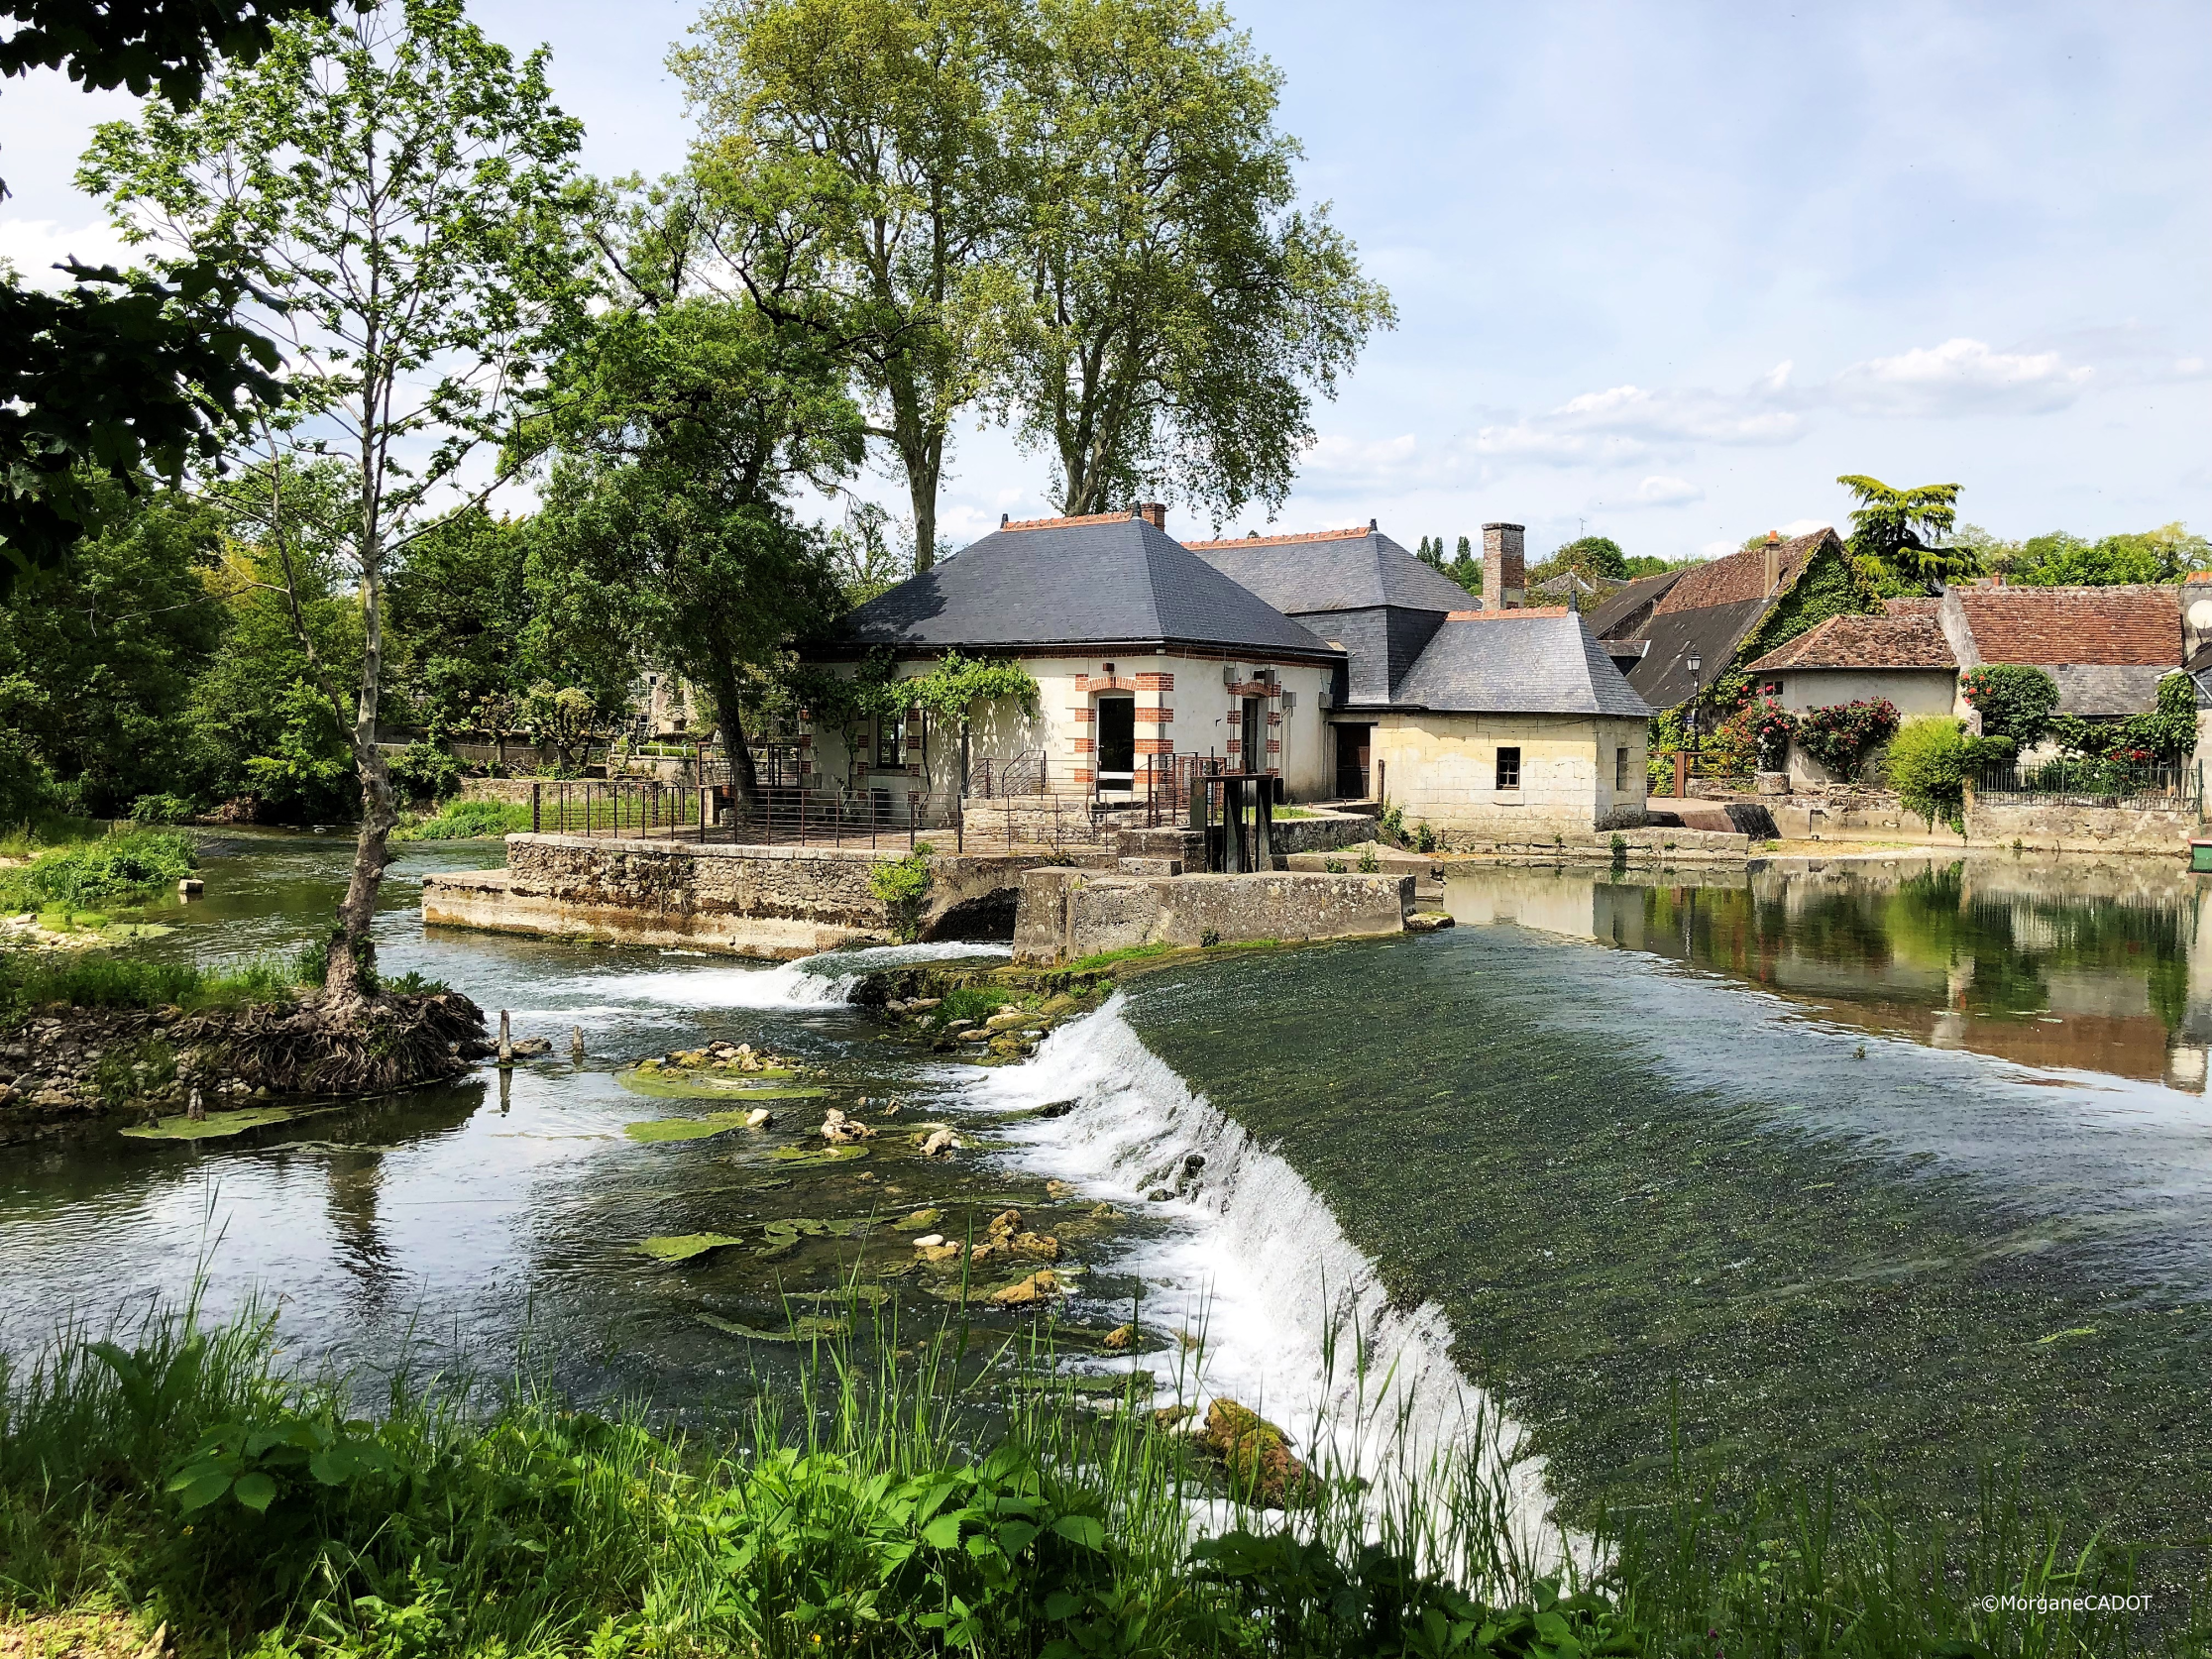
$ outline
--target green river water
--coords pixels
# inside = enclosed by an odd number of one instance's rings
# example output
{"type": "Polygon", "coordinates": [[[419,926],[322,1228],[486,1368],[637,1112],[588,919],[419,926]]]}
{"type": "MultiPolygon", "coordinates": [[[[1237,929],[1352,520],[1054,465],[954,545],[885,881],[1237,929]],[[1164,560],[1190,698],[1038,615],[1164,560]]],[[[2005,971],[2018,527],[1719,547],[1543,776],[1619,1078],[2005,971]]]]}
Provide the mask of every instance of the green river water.
{"type": "MultiPolygon", "coordinates": [[[[791,1351],[730,1332],[778,1325],[850,1272],[891,1295],[903,1322],[947,1317],[949,1286],[910,1268],[908,1211],[939,1206],[951,1236],[1010,1202],[1065,1246],[1074,1326],[1102,1331],[1141,1304],[1154,1351],[1134,1363],[1310,1426],[1343,1386],[1320,1372],[1327,1333],[1354,1319],[1390,1365],[1417,1431],[1442,1442],[1485,1400],[1512,1421],[1564,1515],[1650,1497],[1673,1452],[1727,1490],[1781,1475],[1883,1490],[1912,1510],[1966,1512],[1989,1470],[2074,1521],[2166,1546],[2204,1538],[2212,1500],[2212,1116],[2203,1093],[2212,1022],[2212,907],[2171,867],[1924,859],[1723,879],[1493,870],[1450,882],[1451,933],[1201,961],[1142,975],[1023,1064],[979,1069],[916,1051],[841,997],[852,973],[894,954],[771,966],[443,932],[426,937],[415,913],[419,875],[496,859],[494,842],[409,848],[388,889],[379,945],[387,970],[422,969],[555,1044],[559,1058],[197,1147],[77,1136],[0,1154],[0,1346],[28,1352],[66,1315],[103,1319],[204,1280],[215,1307],[274,1300],[296,1359],[380,1376],[398,1366],[533,1367],[584,1401],[625,1396],[710,1419],[771,1385],[791,1351]],[[638,1145],[622,1125],[692,1108],[627,1092],[613,1072],[638,1055],[726,1036],[826,1066],[828,1089],[772,1135],[638,1145]],[[900,1099],[900,1124],[953,1122],[975,1141],[952,1164],[923,1163],[890,1132],[861,1161],[820,1169],[773,1158],[808,1141],[819,1105],[900,1099]],[[745,1242],[673,1266],[640,1255],[644,1237],[711,1230],[745,1242]],[[797,1218],[841,1224],[777,1248],[768,1224],[797,1218]],[[1198,1360],[1169,1360],[1168,1333],[1202,1330],[1198,1360]],[[565,1058],[578,1025],[591,1057],[565,1058]]],[[[208,838],[206,899],[150,913],[178,931],[142,948],[231,961],[290,946],[320,929],[351,850],[342,838],[253,833],[208,838]]],[[[981,1329],[1019,1329],[1014,1314],[974,1313],[981,1329]]]]}

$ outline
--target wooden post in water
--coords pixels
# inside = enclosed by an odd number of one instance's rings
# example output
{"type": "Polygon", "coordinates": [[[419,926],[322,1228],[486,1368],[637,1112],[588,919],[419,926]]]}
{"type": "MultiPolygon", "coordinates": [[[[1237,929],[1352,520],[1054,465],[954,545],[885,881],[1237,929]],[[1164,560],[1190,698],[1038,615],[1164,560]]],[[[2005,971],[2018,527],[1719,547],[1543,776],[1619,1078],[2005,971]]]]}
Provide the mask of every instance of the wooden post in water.
{"type": "Polygon", "coordinates": [[[509,1015],[508,1011],[501,1009],[499,1016],[499,1024],[498,1048],[498,1061],[502,1066],[510,1065],[513,1059],[509,1015]]]}

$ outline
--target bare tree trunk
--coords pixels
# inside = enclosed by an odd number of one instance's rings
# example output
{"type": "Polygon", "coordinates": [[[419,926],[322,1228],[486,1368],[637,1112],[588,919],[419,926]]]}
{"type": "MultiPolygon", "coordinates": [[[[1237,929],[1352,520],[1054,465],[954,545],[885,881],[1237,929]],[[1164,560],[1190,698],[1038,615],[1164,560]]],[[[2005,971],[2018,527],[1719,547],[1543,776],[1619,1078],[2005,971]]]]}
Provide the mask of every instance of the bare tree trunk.
{"type": "MultiPolygon", "coordinates": [[[[324,994],[326,1003],[336,1009],[358,1008],[376,993],[377,982],[372,929],[387,854],[388,834],[398,820],[388,770],[377,741],[382,672],[382,531],[377,450],[365,437],[361,486],[359,558],[364,635],[361,679],[351,742],[362,782],[363,816],[347,891],[337,911],[338,928],[328,955],[324,994]]],[[[372,421],[364,421],[364,434],[374,430],[372,421]]]]}

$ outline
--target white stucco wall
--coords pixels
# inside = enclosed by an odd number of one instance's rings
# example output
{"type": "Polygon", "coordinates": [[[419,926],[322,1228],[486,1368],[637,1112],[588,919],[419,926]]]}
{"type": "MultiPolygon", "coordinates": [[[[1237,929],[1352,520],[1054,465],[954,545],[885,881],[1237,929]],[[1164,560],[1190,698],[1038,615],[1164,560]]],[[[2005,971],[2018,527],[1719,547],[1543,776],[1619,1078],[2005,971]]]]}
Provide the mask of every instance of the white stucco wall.
{"type": "Polygon", "coordinates": [[[1954,713],[1957,675],[1954,670],[1866,669],[1862,670],[1788,670],[1780,674],[1753,677],[1755,688],[1779,679],[1782,689],[1774,700],[1793,713],[1874,699],[1890,700],[1904,718],[1954,713]]]}
{"type": "MultiPolygon", "coordinates": [[[[1020,659],[1041,688],[1038,708],[1029,714],[1009,703],[979,710],[970,724],[969,757],[971,786],[984,768],[1043,754],[1051,791],[1089,794],[1095,762],[1096,709],[1101,696],[1126,696],[1134,699],[1139,768],[1149,755],[1231,754],[1238,739],[1242,696],[1263,696],[1268,718],[1265,740],[1272,742],[1262,770],[1279,770],[1291,800],[1323,799],[1333,792],[1333,754],[1325,740],[1321,696],[1333,673],[1329,665],[1157,651],[1113,656],[1035,656],[1020,659]],[[1272,688],[1257,683],[1262,669],[1275,673],[1272,688]],[[1235,686],[1225,683],[1225,669],[1235,674],[1235,686]]],[[[864,738],[858,769],[837,730],[810,721],[807,738],[820,783],[950,797],[959,787],[959,740],[956,728],[909,721],[909,763],[893,770],[875,766],[872,744],[864,738]]],[[[923,657],[898,664],[901,679],[927,675],[935,661],[923,657]]]]}
{"type": "Polygon", "coordinates": [[[1384,768],[1381,786],[1389,804],[1399,807],[1408,823],[1425,822],[1437,830],[1515,837],[1525,833],[1588,833],[1599,830],[1642,825],[1647,793],[1647,725],[1643,720],[1571,715],[1447,715],[1406,713],[1381,715],[1376,724],[1372,754],[1384,768]],[[1508,792],[1496,789],[1496,751],[1503,745],[1520,748],[1520,788],[1508,792]],[[1616,788],[1616,776],[1625,772],[1625,788],[1616,788]]]}

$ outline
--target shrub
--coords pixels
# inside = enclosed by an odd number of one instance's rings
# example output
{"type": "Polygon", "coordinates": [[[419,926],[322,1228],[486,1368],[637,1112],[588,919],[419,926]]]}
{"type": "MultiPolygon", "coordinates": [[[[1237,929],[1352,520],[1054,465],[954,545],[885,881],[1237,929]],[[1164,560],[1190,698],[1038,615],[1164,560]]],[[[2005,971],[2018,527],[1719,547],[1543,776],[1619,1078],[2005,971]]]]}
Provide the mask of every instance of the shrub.
{"type": "Polygon", "coordinates": [[[1763,700],[1751,707],[1750,725],[1760,771],[1776,772],[1786,769],[1790,743],[1797,734],[1800,719],[1773,700],[1763,700]]]}
{"type": "Polygon", "coordinates": [[[918,842],[906,858],[877,864],[870,874],[870,886],[876,898],[886,905],[893,930],[902,942],[911,942],[920,937],[922,915],[932,881],[930,858],[934,849],[928,842],[918,842]]]}
{"type": "Polygon", "coordinates": [[[1963,797],[1965,785],[1978,776],[1982,768],[2014,754],[2011,739],[1996,737],[1968,738],[1960,720],[1947,717],[1932,717],[1905,723],[1889,746],[1888,773],[1891,786],[1898,790],[1904,807],[1927,820],[1931,830],[1938,817],[1956,832],[1963,833],[1963,797]]]}
{"type": "Polygon", "coordinates": [[[179,831],[164,830],[130,830],[90,841],[44,852],[23,868],[0,873],[0,906],[21,910],[61,906],[73,910],[88,909],[100,902],[146,898],[189,873],[197,861],[192,841],[179,831]]]}
{"type": "Polygon", "coordinates": [[[2027,665],[1999,664],[1973,668],[1960,678],[1960,691],[1966,702],[1980,714],[1984,735],[2008,737],[2022,750],[2034,745],[2049,730],[2060,694],[2052,676],[2042,668],[2027,665]]]}
{"type": "Polygon", "coordinates": [[[1803,749],[1842,779],[1855,779],[1868,754],[1898,733],[1901,717],[1896,707],[1886,699],[1872,699],[1815,709],[1798,718],[1795,738],[1803,749]]]}
{"type": "Polygon", "coordinates": [[[435,818],[403,820],[390,836],[394,841],[491,837],[529,830],[531,809],[524,804],[486,800],[464,800],[449,803],[435,818]]]}
{"type": "Polygon", "coordinates": [[[1360,874],[1374,874],[1379,872],[1381,866],[1373,843],[1365,843],[1362,847],[1357,867],[1360,874]]]}
{"type": "Polygon", "coordinates": [[[130,807],[130,817],[133,822],[146,826],[169,826],[181,823],[191,817],[195,809],[191,801],[172,794],[141,794],[130,807]]]}
{"type": "Polygon", "coordinates": [[[442,801],[459,791],[462,772],[461,763],[441,745],[418,739],[387,764],[394,791],[408,800],[442,801]]]}
{"type": "Polygon", "coordinates": [[[1413,839],[1416,850],[1426,854],[1435,851],[1439,840],[1432,827],[1424,821],[1416,824],[1413,832],[1413,839]]]}

